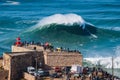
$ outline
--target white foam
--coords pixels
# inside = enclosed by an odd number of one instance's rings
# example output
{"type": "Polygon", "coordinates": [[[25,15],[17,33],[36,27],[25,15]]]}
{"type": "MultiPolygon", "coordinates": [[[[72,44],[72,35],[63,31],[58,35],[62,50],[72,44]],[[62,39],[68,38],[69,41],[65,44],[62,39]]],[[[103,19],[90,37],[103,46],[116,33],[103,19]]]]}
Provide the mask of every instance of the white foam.
{"type": "Polygon", "coordinates": [[[0,34],[3,34],[5,32],[0,32],[0,34]]]}
{"type": "Polygon", "coordinates": [[[106,68],[112,68],[112,57],[113,56],[113,61],[114,65],[113,63],[114,67],[115,68],[119,68],[120,70],[120,45],[119,45],[115,47],[114,48],[114,53],[113,54],[111,57],[102,57],[98,56],[93,58],[89,57],[91,58],[85,58],[85,60],[87,60],[91,62],[92,64],[97,65],[99,64],[105,67],[106,68]]]}
{"type": "Polygon", "coordinates": [[[19,29],[7,28],[0,28],[0,30],[4,30],[13,31],[21,31],[19,29]]]}
{"type": "Polygon", "coordinates": [[[120,27],[118,26],[108,27],[104,26],[106,27],[99,27],[101,28],[110,30],[119,31],[120,31],[120,27]]]}
{"type": "Polygon", "coordinates": [[[120,46],[119,45],[114,48],[115,54],[116,56],[120,56],[120,46]]]}
{"type": "Polygon", "coordinates": [[[91,33],[90,35],[94,38],[98,38],[98,36],[96,36],[96,35],[91,33]]]}
{"type": "Polygon", "coordinates": [[[118,31],[120,31],[120,27],[115,27],[111,28],[111,30],[118,31]]]}
{"type": "Polygon", "coordinates": [[[11,1],[6,1],[6,3],[1,4],[4,5],[19,5],[20,3],[21,2],[11,1]]]}
{"type": "Polygon", "coordinates": [[[39,28],[37,27],[42,28],[45,24],[46,25],[53,24],[54,23],[59,24],[70,25],[77,24],[81,26],[85,25],[85,23],[84,19],[80,16],[76,14],[54,14],[54,15],[46,17],[39,21],[40,22],[36,25],[32,27],[35,28],[39,28]],[[41,27],[41,26],[42,26],[42,27],[41,27]]]}
{"type": "MultiPolygon", "coordinates": [[[[106,68],[112,68],[112,57],[104,57],[106,58],[102,57],[97,57],[95,58],[84,58],[87,60],[91,62],[92,64],[97,65],[99,64],[100,65],[104,66],[106,68]]],[[[114,68],[120,68],[120,61],[119,63],[120,59],[120,56],[116,57],[113,57],[113,61],[114,65],[113,63],[114,68]]]]}

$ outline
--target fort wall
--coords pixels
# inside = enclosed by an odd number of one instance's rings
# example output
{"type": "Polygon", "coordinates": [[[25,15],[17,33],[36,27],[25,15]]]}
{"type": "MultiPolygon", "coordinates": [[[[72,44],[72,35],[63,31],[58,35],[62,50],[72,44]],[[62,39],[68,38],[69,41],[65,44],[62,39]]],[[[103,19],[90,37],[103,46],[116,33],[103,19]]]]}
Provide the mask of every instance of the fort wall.
{"type": "Polygon", "coordinates": [[[4,52],[3,57],[3,67],[5,70],[9,70],[10,68],[10,64],[11,60],[10,62],[11,58],[9,55],[10,54],[5,54],[4,52]]]}
{"type": "Polygon", "coordinates": [[[12,45],[12,52],[18,52],[31,51],[36,51],[34,50],[39,51],[44,51],[44,48],[41,46],[33,45],[29,45],[25,46],[27,45],[23,46],[18,46],[12,45]]]}
{"type": "Polygon", "coordinates": [[[0,80],[8,80],[8,70],[1,70],[0,68],[0,80]]]}
{"type": "Polygon", "coordinates": [[[44,50],[44,48],[40,46],[30,45],[29,46],[25,47],[27,46],[18,47],[20,46],[12,46],[12,52],[8,52],[4,53],[3,58],[3,62],[4,66],[3,64],[4,69],[9,71],[8,80],[18,80],[23,76],[23,72],[27,71],[27,67],[30,66],[34,66],[32,67],[38,68],[36,67],[36,63],[37,61],[37,66],[39,65],[40,67],[40,63],[42,63],[42,67],[46,69],[50,69],[57,66],[65,67],[66,66],[72,66],[74,64],[82,65],[82,54],[80,52],[74,51],[66,51],[66,50],[64,51],[60,50],[58,51],[54,50],[52,51],[48,49],[44,50]]]}
{"type": "Polygon", "coordinates": [[[72,66],[73,64],[77,64],[82,65],[82,55],[78,52],[49,52],[51,53],[44,52],[45,65],[54,67],[55,66],[72,66]]]}
{"type": "Polygon", "coordinates": [[[35,66],[33,67],[37,66],[34,64],[36,64],[36,60],[35,60],[37,57],[37,64],[38,64],[43,61],[44,61],[43,58],[43,52],[15,52],[11,54],[9,53],[5,53],[4,56],[4,67],[3,65],[4,69],[8,69],[9,71],[9,73],[8,80],[19,80],[20,76],[21,78],[23,74],[21,74],[25,71],[27,71],[27,67],[30,66],[35,66]]]}
{"type": "Polygon", "coordinates": [[[12,46],[12,52],[18,52],[31,51],[35,51],[33,50],[28,48],[16,46],[12,46]]]}

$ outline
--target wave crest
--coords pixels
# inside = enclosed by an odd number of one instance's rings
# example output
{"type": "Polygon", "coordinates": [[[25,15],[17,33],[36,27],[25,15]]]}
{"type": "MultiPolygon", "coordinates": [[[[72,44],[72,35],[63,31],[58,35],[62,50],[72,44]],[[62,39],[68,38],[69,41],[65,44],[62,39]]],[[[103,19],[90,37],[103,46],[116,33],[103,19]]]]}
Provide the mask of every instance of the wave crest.
{"type": "Polygon", "coordinates": [[[30,32],[34,33],[35,32],[39,32],[41,35],[43,31],[43,33],[49,33],[47,32],[51,33],[52,36],[53,33],[56,34],[58,33],[58,30],[60,34],[61,33],[65,32],[65,34],[67,33],[71,34],[80,35],[86,36],[90,36],[94,38],[99,38],[95,35],[97,31],[97,28],[95,27],[91,24],[85,21],[84,20],[82,17],[76,14],[54,14],[54,15],[46,17],[45,17],[41,20],[34,26],[28,29],[26,32],[30,32]]]}
{"type": "Polygon", "coordinates": [[[70,26],[76,24],[82,26],[84,28],[85,27],[85,23],[86,23],[82,17],[76,14],[71,14],[73,13],[69,14],[55,14],[51,16],[46,17],[41,20],[40,20],[38,24],[32,27],[32,28],[36,29],[37,28],[42,28],[46,26],[44,25],[55,24],[59,24],[66,25],[70,26]]]}

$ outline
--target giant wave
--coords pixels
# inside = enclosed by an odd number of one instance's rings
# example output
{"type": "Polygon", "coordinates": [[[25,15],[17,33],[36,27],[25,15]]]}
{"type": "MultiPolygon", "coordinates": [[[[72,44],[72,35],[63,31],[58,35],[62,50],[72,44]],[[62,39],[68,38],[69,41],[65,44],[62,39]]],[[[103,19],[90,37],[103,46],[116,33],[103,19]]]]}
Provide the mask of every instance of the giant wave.
{"type": "Polygon", "coordinates": [[[35,25],[30,28],[26,31],[24,32],[27,32],[34,36],[34,35],[38,36],[37,35],[39,36],[37,37],[42,36],[50,38],[52,37],[54,39],[60,37],[61,37],[62,40],[62,36],[69,39],[70,38],[74,39],[73,36],[76,36],[77,39],[75,40],[79,39],[78,40],[85,37],[82,36],[87,36],[88,38],[92,37],[90,38],[98,38],[99,35],[100,38],[104,37],[102,38],[107,38],[109,37],[110,38],[113,34],[115,38],[116,37],[120,36],[120,35],[116,34],[120,32],[116,31],[115,31],[111,29],[104,29],[96,27],[92,24],[86,21],[80,16],[76,14],[54,14],[54,15],[46,17],[45,17],[42,19],[35,25]],[[71,37],[67,37],[70,35],[71,35],[71,37]]]}
{"type": "Polygon", "coordinates": [[[29,31],[34,31],[32,30],[37,31],[39,30],[43,32],[43,31],[47,31],[49,34],[52,30],[52,32],[62,32],[60,31],[64,32],[78,35],[91,35],[92,37],[97,38],[97,36],[95,34],[97,31],[95,27],[93,27],[95,26],[85,21],[84,20],[81,16],[74,14],[63,14],[65,15],[61,14],[56,14],[48,17],[46,17],[41,20],[40,21],[38,24],[29,29],[29,31]]]}

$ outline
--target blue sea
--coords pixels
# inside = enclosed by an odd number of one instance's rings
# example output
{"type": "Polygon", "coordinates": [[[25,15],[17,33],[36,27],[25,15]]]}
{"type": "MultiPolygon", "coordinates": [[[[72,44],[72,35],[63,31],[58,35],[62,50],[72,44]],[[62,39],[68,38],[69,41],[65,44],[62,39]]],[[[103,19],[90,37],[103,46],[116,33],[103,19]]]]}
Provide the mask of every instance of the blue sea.
{"type": "MultiPolygon", "coordinates": [[[[120,0],[0,0],[0,54],[2,57],[3,53],[3,52],[7,52],[11,51],[11,45],[15,42],[17,37],[20,37],[22,41],[28,41],[26,42],[35,41],[40,41],[41,43],[48,42],[49,42],[56,47],[62,47],[66,49],[68,48],[74,50],[79,50],[83,55],[84,59],[89,61],[93,64],[98,64],[98,63],[106,67],[107,68],[111,68],[111,57],[115,58],[114,59],[114,67],[119,69],[120,67],[120,0]]],[[[120,74],[120,70],[116,74],[120,74]]]]}

